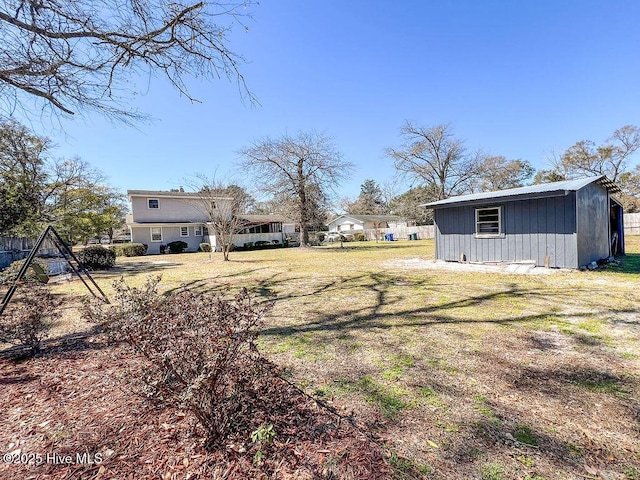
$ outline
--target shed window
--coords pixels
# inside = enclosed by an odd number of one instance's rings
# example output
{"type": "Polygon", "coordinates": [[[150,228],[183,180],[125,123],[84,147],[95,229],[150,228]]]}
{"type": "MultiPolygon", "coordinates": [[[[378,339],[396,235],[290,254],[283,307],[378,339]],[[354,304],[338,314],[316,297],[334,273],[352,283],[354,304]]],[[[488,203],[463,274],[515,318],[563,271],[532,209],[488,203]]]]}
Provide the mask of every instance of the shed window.
{"type": "Polygon", "coordinates": [[[476,236],[481,237],[488,237],[499,236],[502,234],[501,209],[500,207],[492,207],[490,208],[480,208],[475,210],[476,216],[476,236]]]}
{"type": "Polygon", "coordinates": [[[150,228],[151,240],[153,242],[161,242],[162,240],[162,228],[160,227],[152,227],[150,228]]]}
{"type": "Polygon", "coordinates": [[[197,236],[202,236],[203,234],[202,226],[195,226],[194,229],[194,235],[197,236]]]}
{"type": "Polygon", "coordinates": [[[157,199],[148,199],[148,208],[151,209],[159,209],[159,200],[157,199]]]}
{"type": "Polygon", "coordinates": [[[184,226],[180,227],[180,236],[183,237],[188,237],[189,235],[189,227],[187,226],[184,226]]]}

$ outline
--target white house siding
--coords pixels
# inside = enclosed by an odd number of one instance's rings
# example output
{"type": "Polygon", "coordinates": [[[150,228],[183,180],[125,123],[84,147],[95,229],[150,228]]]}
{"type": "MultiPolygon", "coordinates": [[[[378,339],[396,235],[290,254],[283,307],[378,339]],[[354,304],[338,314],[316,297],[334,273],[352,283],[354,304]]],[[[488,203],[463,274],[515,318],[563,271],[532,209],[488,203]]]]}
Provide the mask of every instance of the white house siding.
{"type": "MultiPolygon", "coordinates": [[[[168,223],[175,222],[194,222],[205,221],[207,218],[206,214],[201,210],[205,205],[199,206],[202,204],[202,200],[186,198],[174,198],[151,195],[147,197],[141,196],[132,196],[131,199],[133,216],[132,217],[133,222],[140,223],[156,222],[160,223],[164,222],[168,223]],[[159,200],[159,208],[148,208],[148,199],[155,199],[159,200]]],[[[215,200],[219,203],[227,200],[215,200]]]]}
{"type": "Polygon", "coordinates": [[[143,243],[148,245],[147,254],[160,254],[160,245],[179,240],[188,244],[186,251],[197,251],[200,244],[205,241],[205,237],[201,235],[197,236],[194,235],[194,225],[159,225],[150,224],[146,225],[137,225],[131,226],[131,232],[132,242],[137,243],[143,243]],[[162,228],[162,242],[151,241],[151,228],[162,228]],[[188,237],[180,237],[181,226],[187,226],[189,233],[188,237]]]}
{"type": "Polygon", "coordinates": [[[353,232],[380,228],[387,228],[387,226],[393,228],[401,228],[407,225],[406,221],[400,220],[386,220],[380,221],[362,220],[345,216],[345,217],[336,219],[328,224],[329,230],[332,231],[346,232],[353,233],[353,232]]]}
{"type": "Polygon", "coordinates": [[[329,228],[331,231],[336,230],[336,231],[349,232],[357,230],[363,230],[364,228],[363,224],[353,219],[347,218],[343,218],[334,223],[329,224],[329,228]]]}

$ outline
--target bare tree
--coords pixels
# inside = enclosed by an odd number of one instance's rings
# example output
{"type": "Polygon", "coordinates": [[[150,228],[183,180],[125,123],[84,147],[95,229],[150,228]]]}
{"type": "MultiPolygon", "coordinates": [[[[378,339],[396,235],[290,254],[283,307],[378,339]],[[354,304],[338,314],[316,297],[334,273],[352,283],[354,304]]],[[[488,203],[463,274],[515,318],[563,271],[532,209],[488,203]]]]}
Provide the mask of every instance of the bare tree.
{"type": "Polygon", "coordinates": [[[482,160],[478,173],[473,183],[478,186],[474,190],[486,192],[519,187],[523,186],[525,181],[531,178],[535,170],[529,162],[518,159],[516,160],[508,160],[503,156],[491,156],[482,160]]]}
{"type": "Polygon", "coordinates": [[[28,98],[35,99],[38,106],[71,115],[77,110],[94,109],[119,120],[130,121],[141,116],[123,104],[124,96],[141,91],[131,80],[134,75],[142,73],[164,75],[181,94],[192,100],[185,83],[186,77],[225,78],[236,80],[242,94],[253,100],[239,68],[244,59],[229,48],[229,35],[234,23],[239,24],[249,16],[247,8],[253,4],[253,0],[203,1],[176,0],[5,0],[0,7],[0,97],[3,101],[0,112],[9,115],[17,108],[27,109],[24,102],[28,98]]]}
{"type": "Polygon", "coordinates": [[[294,136],[285,135],[277,139],[268,138],[255,142],[239,152],[244,158],[242,165],[247,171],[251,171],[258,184],[268,193],[274,196],[288,196],[295,199],[295,215],[301,231],[301,247],[309,244],[309,226],[312,221],[313,206],[319,196],[325,197],[329,192],[333,192],[335,188],[353,168],[352,164],[344,160],[342,156],[337,150],[330,137],[314,132],[301,132],[294,136]]]}
{"type": "Polygon", "coordinates": [[[445,199],[452,195],[463,193],[468,190],[469,182],[477,172],[482,157],[481,153],[468,153],[463,142],[453,136],[451,124],[442,124],[431,127],[421,127],[407,121],[400,131],[404,143],[398,148],[389,148],[385,153],[394,160],[394,166],[400,175],[422,185],[432,185],[436,187],[438,199],[445,199]]]}
{"type": "Polygon", "coordinates": [[[635,213],[640,212],[640,164],[637,164],[634,169],[623,173],[619,176],[617,182],[623,192],[617,196],[622,203],[625,213],[635,213]]]}
{"type": "MultiPolygon", "coordinates": [[[[224,261],[229,261],[229,254],[233,247],[233,237],[244,230],[245,222],[242,217],[248,206],[253,200],[240,186],[228,184],[205,175],[198,175],[195,182],[189,182],[196,192],[189,195],[186,201],[203,215],[210,230],[215,236],[217,245],[222,251],[224,261]]],[[[216,245],[212,245],[213,249],[217,249],[216,245]]]]}
{"type": "Polygon", "coordinates": [[[621,175],[628,171],[628,161],[640,148],[640,128],[633,125],[626,125],[614,131],[603,145],[598,146],[591,140],[578,141],[561,155],[555,155],[550,158],[554,171],[566,178],[573,178],[586,175],[606,175],[611,181],[617,181],[621,175]]]}

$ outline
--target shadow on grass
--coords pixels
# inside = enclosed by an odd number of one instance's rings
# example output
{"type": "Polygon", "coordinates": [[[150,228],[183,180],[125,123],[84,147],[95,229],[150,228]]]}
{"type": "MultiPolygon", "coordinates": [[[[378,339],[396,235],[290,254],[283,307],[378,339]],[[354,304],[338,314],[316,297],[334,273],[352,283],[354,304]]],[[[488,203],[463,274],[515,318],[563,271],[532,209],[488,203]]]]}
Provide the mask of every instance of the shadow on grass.
{"type": "Polygon", "coordinates": [[[634,253],[628,253],[627,255],[615,257],[618,264],[609,264],[604,267],[603,270],[608,272],[630,274],[640,274],[640,254],[634,253]]]}
{"type": "MultiPolygon", "coordinates": [[[[613,444],[610,440],[628,426],[634,432],[640,424],[640,404],[633,393],[638,387],[638,379],[609,370],[607,366],[571,364],[571,358],[547,367],[522,365],[520,357],[507,357],[487,351],[479,352],[484,375],[500,377],[498,383],[508,386],[507,392],[498,388],[496,394],[474,395],[474,414],[467,414],[460,423],[464,426],[459,437],[452,439],[451,456],[459,462],[474,461],[497,449],[516,449],[521,459],[538,457],[556,471],[558,479],[560,472],[573,472],[583,464],[598,465],[601,457],[618,458],[616,466],[620,467],[624,448],[613,444]],[[592,436],[581,435],[583,422],[587,422],[587,430],[592,432],[592,436]],[[544,410],[547,404],[565,406],[559,410],[544,410]],[[598,406],[605,402],[612,411],[608,415],[598,406]],[[590,414],[591,410],[599,412],[593,418],[590,414]]],[[[469,403],[469,392],[460,392],[455,402],[469,403]]]]}
{"type": "Polygon", "coordinates": [[[129,262],[115,265],[114,267],[108,270],[90,271],[89,273],[96,278],[106,278],[117,277],[133,273],[156,273],[175,268],[180,266],[180,264],[167,261],[138,261],[134,262],[129,262]]]}
{"type": "Polygon", "coordinates": [[[381,241],[377,243],[374,241],[369,241],[367,242],[344,242],[341,248],[339,243],[323,245],[319,247],[312,247],[314,251],[333,252],[344,252],[366,250],[373,250],[390,249],[394,250],[401,249],[415,249],[421,247],[428,248],[433,247],[433,243],[406,243],[399,244],[391,242],[385,242],[381,241]]]}
{"type": "MultiPolygon", "coordinates": [[[[265,335],[283,336],[318,331],[336,331],[374,329],[385,329],[403,327],[428,326],[438,324],[461,324],[470,323],[509,324],[538,321],[548,318],[549,314],[544,313],[486,319],[467,318],[459,319],[446,313],[459,308],[485,307],[488,302],[505,298],[511,300],[522,297],[528,299],[539,296],[544,296],[544,293],[533,289],[523,289],[512,283],[509,289],[432,305],[417,306],[393,312],[385,312],[380,310],[402,300],[389,298],[390,276],[383,274],[365,274],[356,278],[361,279],[366,278],[372,281],[368,285],[360,287],[376,292],[376,300],[374,306],[357,309],[346,309],[339,311],[319,312],[312,321],[298,325],[266,328],[261,333],[265,335]]],[[[331,282],[309,294],[310,295],[335,288],[338,282],[331,282]]],[[[555,318],[572,317],[572,315],[553,313],[555,318]]],[[[393,278],[394,286],[398,278],[393,278]]],[[[421,283],[427,283],[426,279],[421,283]]]]}

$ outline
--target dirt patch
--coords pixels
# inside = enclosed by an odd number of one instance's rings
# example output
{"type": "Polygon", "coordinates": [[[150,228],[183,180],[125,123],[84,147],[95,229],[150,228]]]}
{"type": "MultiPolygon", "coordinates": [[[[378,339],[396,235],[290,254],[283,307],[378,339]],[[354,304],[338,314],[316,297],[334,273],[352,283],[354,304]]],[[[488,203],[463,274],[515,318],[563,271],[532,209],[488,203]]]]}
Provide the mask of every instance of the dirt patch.
{"type": "Polygon", "coordinates": [[[556,269],[540,267],[525,263],[472,263],[450,262],[439,260],[428,260],[420,258],[412,258],[390,261],[385,263],[383,267],[390,268],[432,270],[453,271],[466,272],[481,272],[492,273],[515,274],[541,275],[564,274],[569,274],[573,270],[565,269],[556,269]]]}

